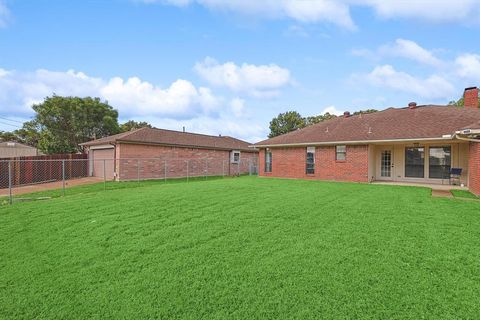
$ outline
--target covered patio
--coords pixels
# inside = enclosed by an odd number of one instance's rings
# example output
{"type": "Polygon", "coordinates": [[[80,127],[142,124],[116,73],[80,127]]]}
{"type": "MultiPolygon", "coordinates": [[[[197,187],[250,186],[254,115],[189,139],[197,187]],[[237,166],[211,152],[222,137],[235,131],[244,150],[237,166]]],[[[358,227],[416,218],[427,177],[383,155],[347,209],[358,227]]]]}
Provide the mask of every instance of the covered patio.
{"type": "Polygon", "coordinates": [[[456,188],[467,189],[468,183],[469,142],[446,138],[445,139],[408,141],[387,143],[369,144],[369,178],[371,182],[380,183],[405,185],[426,186],[431,188],[448,190],[456,188]],[[450,179],[450,173],[452,168],[461,169],[461,173],[457,179],[450,179]]]}

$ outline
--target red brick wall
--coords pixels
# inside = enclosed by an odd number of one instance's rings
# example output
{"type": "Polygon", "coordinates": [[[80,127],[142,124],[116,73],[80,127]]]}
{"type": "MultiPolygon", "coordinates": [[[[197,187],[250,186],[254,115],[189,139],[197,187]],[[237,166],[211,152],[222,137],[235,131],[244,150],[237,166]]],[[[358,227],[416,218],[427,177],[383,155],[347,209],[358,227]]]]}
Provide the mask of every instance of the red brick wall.
{"type": "Polygon", "coordinates": [[[468,108],[473,108],[478,109],[479,105],[479,92],[478,88],[472,88],[470,89],[465,91],[464,94],[464,106],[468,108]]]}
{"type": "Polygon", "coordinates": [[[306,174],[306,147],[284,148],[271,148],[272,156],[272,173],[264,173],[265,161],[265,149],[261,150],[259,156],[259,175],[277,177],[328,180],[359,182],[368,182],[368,145],[362,145],[360,146],[347,146],[347,153],[345,161],[336,161],[335,157],[336,155],[334,146],[328,146],[316,147],[315,154],[315,174],[306,174]]]}
{"type": "Polygon", "coordinates": [[[480,143],[470,142],[469,155],[469,188],[471,192],[477,195],[480,195],[480,143]]]}
{"type": "Polygon", "coordinates": [[[165,178],[165,170],[167,178],[205,176],[234,175],[238,173],[243,174],[248,173],[250,168],[250,163],[257,163],[258,153],[241,151],[240,164],[234,164],[230,163],[230,151],[193,148],[173,147],[154,145],[128,144],[119,144],[117,147],[117,156],[118,174],[119,180],[150,179],[160,179],[165,178]]]}

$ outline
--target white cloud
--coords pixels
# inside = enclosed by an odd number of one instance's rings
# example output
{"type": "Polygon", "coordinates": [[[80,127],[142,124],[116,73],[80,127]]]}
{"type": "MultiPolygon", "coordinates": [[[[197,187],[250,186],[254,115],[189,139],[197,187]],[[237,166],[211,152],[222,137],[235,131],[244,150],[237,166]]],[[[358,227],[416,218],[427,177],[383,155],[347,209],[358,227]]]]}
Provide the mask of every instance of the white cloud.
{"type": "Polygon", "coordinates": [[[339,116],[342,115],[343,115],[344,111],[339,110],[334,106],[328,106],[323,110],[321,114],[324,115],[322,114],[328,113],[339,116]]]}
{"type": "Polygon", "coordinates": [[[372,9],[378,16],[386,19],[397,18],[410,18],[438,22],[478,23],[480,19],[480,0],[458,0],[454,1],[422,0],[317,0],[190,0],[142,0],[146,3],[158,3],[174,5],[183,7],[195,3],[206,7],[212,10],[235,12],[247,15],[255,15],[267,18],[287,18],[305,23],[328,22],[349,29],[356,29],[355,24],[350,14],[350,8],[355,7],[367,7],[372,9]]]}
{"type": "Polygon", "coordinates": [[[366,58],[374,60],[379,60],[386,57],[399,57],[411,60],[423,64],[435,67],[443,67],[446,63],[436,56],[432,50],[428,50],[424,48],[417,43],[411,40],[403,39],[399,38],[394,41],[394,43],[390,43],[380,46],[377,50],[361,49],[355,49],[351,51],[352,55],[366,58]]]}
{"type": "Polygon", "coordinates": [[[453,85],[443,77],[439,75],[432,75],[426,78],[417,78],[407,73],[395,70],[391,65],[382,65],[375,68],[370,73],[361,75],[353,75],[352,80],[357,83],[363,83],[366,81],[371,84],[380,87],[392,89],[396,91],[413,94],[419,97],[433,99],[446,98],[450,98],[456,91],[453,85]]]}
{"type": "Polygon", "coordinates": [[[474,54],[464,54],[457,57],[455,61],[455,64],[457,75],[468,80],[472,80],[480,83],[480,55],[474,54]]]}
{"type": "Polygon", "coordinates": [[[406,58],[423,64],[430,65],[435,67],[439,67],[443,65],[443,62],[438,58],[430,51],[422,47],[415,42],[410,40],[401,39],[397,39],[394,44],[390,44],[382,46],[379,50],[379,53],[382,55],[394,56],[406,58]]]}
{"type": "Polygon", "coordinates": [[[226,87],[236,92],[243,92],[256,97],[274,96],[279,94],[279,88],[285,86],[291,82],[290,73],[288,69],[282,68],[274,64],[266,65],[254,65],[245,63],[239,66],[232,62],[227,62],[221,65],[214,59],[207,57],[204,61],[196,64],[194,68],[197,73],[204,79],[212,85],[222,87],[226,87]]]}
{"type": "Polygon", "coordinates": [[[0,28],[2,28],[6,27],[7,24],[10,19],[10,12],[5,3],[3,0],[0,0],[0,28]]]}
{"type": "Polygon", "coordinates": [[[235,98],[231,100],[230,105],[232,112],[236,117],[242,117],[245,113],[245,100],[239,98],[235,98]]]}
{"type": "Polygon", "coordinates": [[[480,0],[459,0],[453,1],[423,0],[404,0],[400,1],[396,0],[353,0],[352,3],[354,4],[371,6],[379,16],[386,18],[410,18],[425,19],[436,22],[457,22],[455,21],[466,22],[466,17],[471,17],[478,22],[479,6],[480,0]]]}
{"type": "Polygon", "coordinates": [[[221,99],[213,95],[209,88],[197,87],[187,80],[177,80],[168,87],[163,88],[134,77],[125,80],[118,77],[106,80],[89,76],[83,73],[70,70],[66,72],[57,72],[40,69],[34,72],[27,72],[9,71],[0,69],[0,111],[16,113],[29,113],[32,104],[40,102],[47,96],[54,94],[66,96],[97,96],[107,100],[124,115],[158,115],[174,117],[192,117],[199,114],[207,114],[216,110],[221,103],[221,99]]]}
{"type": "Polygon", "coordinates": [[[310,36],[310,35],[305,29],[305,28],[299,25],[290,25],[284,33],[285,36],[294,37],[309,38],[310,36]]]}
{"type": "MultiPolygon", "coordinates": [[[[107,79],[92,77],[84,73],[71,70],[66,72],[58,72],[41,69],[33,72],[23,72],[0,69],[0,114],[12,119],[27,119],[34,115],[30,105],[43,101],[46,96],[50,96],[54,93],[63,96],[96,96],[108,101],[110,105],[119,110],[119,116],[122,121],[133,119],[149,122],[156,126],[169,129],[181,130],[182,126],[186,126],[188,131],[201,133],[229,135],[253,142],[261,140],[266,136],[265,127],[259,124],[260,119],[250,117],[245,100],[236,97],[228,101],[213,94],[209,88],[203,87],[197,87],[187,80],[178,79],[166,87],[161,87],[135,77],[125,79],[118,77],[107,79]]],[[[12,123],[12,126],[0,124],[0,130],[14,130],[18,123],[12,123]]]]}
{"type": "Polygon", "coordinates": [[[342,1],[328,0],[264,0],[260,1],[256,0],[145,0],[142,2],[149,3],[158,2],[158,3],[174,5],[183,7],[190,4],[196,3],[204,6],[212,10],[234,12],[247,15],[257,15],[269,18],[289,18],[300,22],[311,23],[322,21],[327,22],[353,30],[355,26],[350,16],[348,5],[342,1]]]}

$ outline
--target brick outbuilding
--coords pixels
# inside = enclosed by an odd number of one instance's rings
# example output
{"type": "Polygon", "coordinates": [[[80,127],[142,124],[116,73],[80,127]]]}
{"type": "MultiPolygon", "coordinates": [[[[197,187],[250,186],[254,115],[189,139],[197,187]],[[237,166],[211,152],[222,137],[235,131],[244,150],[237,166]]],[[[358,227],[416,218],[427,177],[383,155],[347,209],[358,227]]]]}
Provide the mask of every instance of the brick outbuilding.
{"type": "Polygon", "coordinates": [[[91,175],[110,179],[123,180],[175,178],[179,177],[234,175],[250,173],[257,171],[258,159],[258,150],[250,147],[248,142],[227,136],[215,136],[161,129],[153,128],[142,128],[95,140],[82,144],[87,150],[89,155],[91,175]]]}
{"type": "Polygon", "coordinates": [[[260,176],[346,181],[357,182],[388,181],[436,184],[447,184],[454,183],[466,185],[474,194],[480,194],[480,124],[479,91],[476,87],[464,89],[464,107],[452,106],[424,105],[418,107],[416,103],[410,103],[406,108],[390,108],[376,113],[352,115],[346,112],[344,116],[323,122],[257,143],[255,147],[260,149],[260,176]],[[459,179],[451,179],[456,173],[460,174],[459,179]]]}

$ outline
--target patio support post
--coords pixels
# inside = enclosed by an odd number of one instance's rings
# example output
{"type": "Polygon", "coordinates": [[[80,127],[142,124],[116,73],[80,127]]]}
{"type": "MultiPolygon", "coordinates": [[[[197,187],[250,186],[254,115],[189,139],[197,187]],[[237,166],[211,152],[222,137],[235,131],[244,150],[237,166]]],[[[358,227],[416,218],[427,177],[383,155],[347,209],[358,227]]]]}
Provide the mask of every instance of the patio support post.
{"type": "Polygon", "coordinates": [[[186,160],[187,172],[186,170],[187,176],[187,182],[189,182],[189,160],[186,160]]]}

